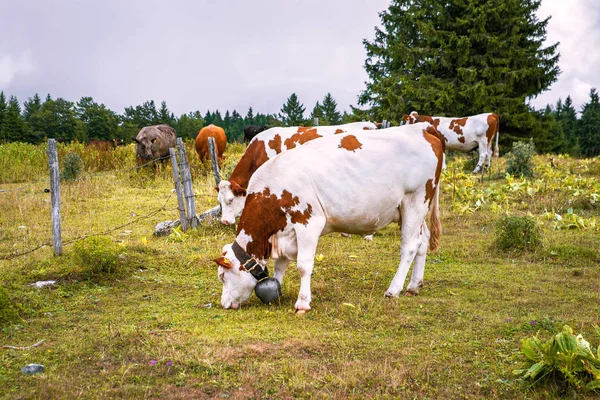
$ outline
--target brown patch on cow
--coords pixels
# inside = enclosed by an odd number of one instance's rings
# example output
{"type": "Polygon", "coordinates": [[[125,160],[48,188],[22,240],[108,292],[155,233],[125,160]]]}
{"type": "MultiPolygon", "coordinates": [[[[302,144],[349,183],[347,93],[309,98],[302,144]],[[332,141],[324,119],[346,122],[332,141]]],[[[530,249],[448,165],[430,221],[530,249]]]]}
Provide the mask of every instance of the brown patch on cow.
{"type": "Polygon", "coordinates": [[[281,146],[282,142],[281,137],[279,134],[276,134],[273,138],[273,139],[269,141],[269,147],[274,150],[277,154],[281,153],[281,146]]]}
{"type": "MultiPolygon", "coordinates": [[[[450,124],[449,129],[453,130],[457,135],[463,135],[462,126],[463,128],[466,124],[468,117],[463,117],[465,118],[455,119],[451,120],[450,124]]],[[[464,144],[464,139],[463,142],[464,144]]]]}
{"type": "Polygon", "coordinates": [[[437,128],[439,126],[440,120],[439,118],[433,119],[433,117],[424,115],[417,115],[416,118],[415,122],[428,122],[437,128]]]}
{"type": "Polygon", "coordinates": [[[338,128],[338,129],[333,133],[336,134],[344,133],[344,130],[338,128]]]}
{"type": "Polygon", "coordinates": [[[362,145],[354,135],[347,135],[341,139],[340,144],[337,148],[343,148],[349,151],[355,152],[355,150],[363,148],[362,147],[362,145]]]}
{"type": "Polygon", "coordinates": [[[488,146],[491,146],[494,136],[498,133],[499,129],[499,116],[493,113],[487,116],[487,118],[488,128],[486,132],[486,136],[488,141],[488,146]]]}
{"type": "Polygon", "coordinates": [[[370,128],[368,127],[363,127],[363,130],[370,130],[370,128]]]}
{"type": "MultiPolygon", "coordinates": [[[[250,177],[252,176],[255,171],[269,159],[266,152],[265,142],[262,140],[253,140],[250,144],[236,166],[229,179],[233,187],[234,183],[243,189],[247,189],[250,177]]],[[[242,196],[241,192],[238,196],[242,196]]]]}
{"type": "Polygon", "coordinates": [[[295,134],[288,138],[284,142],[284,146],[285,144],[287,150],[295,148],[297,144],[301,145],[309,141],[322,137],[322,136],[318,134],[316,128],[306,128],[302,131],[299,131],[295,134]]]}
{"type": "Polygon", "coordinates": [[[308,131],[306,130],[315,129],[312,127],[306,127],[302,126],[298,128],[297,133],[302,133],[308,131]]]}
{"type": "Polygon", "coordinates": [[[431,179],[426,182],[426,188],[425,202],[429,201],[430,205],[435,193],[435,189],[439,182],[440,175],[442,170],[446,139],[435,127],[431,126],[424,130],[423,132],[424,137],[430,144],[434,153],[438,160],[435,175],[435,179],[433,182],[431,179]]]}
{"type": "Polygon", "coordinates": [[[271,244],[268,239],[276,233],[283,230],[287,224],[287,215],[289,215],[292,223],[300,223],[306,225],[310,219],[312,212],[312,207],[309,203],[304,211],[293,210],[300,202],[299,198],[286,190],[283,191],[281,198],[271,193],[269,188],[265,188],[261,193],[250,193],[247,198],[244,209],[238,225],[238,234],[243,230],[253,238],[247,245],[246,250],[250,255],[259,259],[265,259],[269,258],[271,251],[271,244]]]}
{"type": "Polygon", "coordinates": [[[464,136],[462,136],[458,138],[458,141],[464,144],[465,143],[465,139],[464,136]]]}

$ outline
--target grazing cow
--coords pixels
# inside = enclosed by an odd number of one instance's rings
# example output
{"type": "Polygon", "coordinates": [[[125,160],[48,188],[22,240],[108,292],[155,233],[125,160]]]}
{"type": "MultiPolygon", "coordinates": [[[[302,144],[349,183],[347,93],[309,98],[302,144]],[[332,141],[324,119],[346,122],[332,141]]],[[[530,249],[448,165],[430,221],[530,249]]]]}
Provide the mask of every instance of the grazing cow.
{"type": "Polygon", "coordinates": [[[272,128],[262,132],[252,139],[243,155],[230,176],[229,181],[221,180],[218,186],[218,199],[221,206],[221,222],[226,225],[234,224],[237,216],[241,215],[244,206],[246,190],[251,177],[256,170],[268,160],[283,152],[294,148],[314,139],[324,136],[333,135],[351,131],[376,129],[376,125],[369,122],[357,122],[343,125],[332,126],[272,128]]]}
{"type": "Polygon", "coordinates": [[[262,126],[250,125],[244,128],[244,142],[248,142],[252,139],[259,133],[265,130],[269,129],[269,127],[267,126],[262,126]]]}
{"type": "Polygon", "coordinates": [[[200,158],[200,162],[203,164],[206,159],[210,159],[208,140],[209,137],[213,137],[215,143],[219,167],[221,166],[224,152],[227,142],[227,138],[223,128],[211,124],[200,129],[200,130],[195,140],[195,148],[200,158]]]}
{"type": "Polygon", "coordinates": [[[136,137],[132,138],[136,144],[136,156],[139,161],[146,162],[166,157],[169,155],[169,148],[176,146],[176,133],[174,129],[167,125],[155,125],[142,128],[136,137]]]}
{"type": "Polygon", "coordinates": [[[124,146],[125,144],[123,140],[121,139],[104,140],[98,139],[92,139],[88,141],[88,146],[96,148],[98,150],[106,151],[117,147],[118,146],[124,146]]]}
{"type": "Polygon", "coordinates": [[[445,140],[437,130],[429,124],[420,124],[390,128],[375,136],[359,132],[327,137],[308,143],[294,151],[286,152],[266,162],[251,178],[245,207],[239,222],[235,241],[223,247],[223,256],[217,259],[219,279],[223,282],[222,307],[235,309],[248,299],[259,280],[267,276],[266,263],[270,256],[275,259],[275,278],[280,284],[290,260],[296,260],[301,282],[295,309],[302,312],[310,309],[311,296],[310,281],[319,237],[331,232],[369,233],[382,228],[393,222],[400,223],[402,236],[399,267],[385,295],[394,298],[402,291],[411,263],[416,260],[407,290],[414,293],[422,282],[429,232],[424,221],[431,206],[431,233],[428,243],[433,251],[438,247],[441,233],[438,205],[440,176],[444,162],[445,140]]]}
{"type": "Polygon", "coordinates": [[[472,150],[477,147],[479,152],[479,159],[476,167],[472,173],[478,173],[483,167],[486,160],[488,168],[490,166],[492,154],[492,143],[495,135],[496,140],[495,149],[496,156],[498,152],[499,120],[498,115],[493,113],[486,113],[473,116],[457,118],[441,117],[419,115],[415,110],[408,115],[402,116],[405,123],[412,124],[418,122],[428,122],[437,128],[447,140],[447,149],[467,152],[472,150]]]}

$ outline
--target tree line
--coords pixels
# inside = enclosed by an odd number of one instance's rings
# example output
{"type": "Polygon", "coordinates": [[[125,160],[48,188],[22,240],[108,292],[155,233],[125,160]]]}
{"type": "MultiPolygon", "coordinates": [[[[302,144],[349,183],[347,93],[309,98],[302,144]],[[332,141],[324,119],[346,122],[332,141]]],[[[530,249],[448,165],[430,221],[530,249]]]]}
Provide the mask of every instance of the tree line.
{"type": "Polygon", "coordinates": [[[49,94],[43,101],[37,93],[21,105],[16,96],[11,96],[7,99],[5,93],[0,91],[0,143],[19,141],[37,144],[49,138],[60,138],[67,142],[75,141],[84,142],[91,140],[107,140],[118,139],[129,142],[143,126],[167,124],[173,127],[179,136],[188,139],[194,139],[202,127],[213,124],[224,128],[230,142],[243,140],[243,130],[247,125],[273,126],[312,125],[317,117],[320,125],[329,125],[352,121],[352,116],[337,110],[337,103],[329,92],[321,102],[317,102],[308,118],[304,116],[305,107],[299,102],[296,94],[292,93],[278,114],[255,113],[251,106],[244,116],[235,110],[222,113],[218,110],[212,111],[208,110],[204,115],[199,111],[188,112],[177,117],[169,109],[165,100],[158,107],[152,99],[140,105],[126,107],[123,113],[119,114],[94,101],[92,97],[83,97],[76,103],[60,98],[53,99],[49,94]]]}

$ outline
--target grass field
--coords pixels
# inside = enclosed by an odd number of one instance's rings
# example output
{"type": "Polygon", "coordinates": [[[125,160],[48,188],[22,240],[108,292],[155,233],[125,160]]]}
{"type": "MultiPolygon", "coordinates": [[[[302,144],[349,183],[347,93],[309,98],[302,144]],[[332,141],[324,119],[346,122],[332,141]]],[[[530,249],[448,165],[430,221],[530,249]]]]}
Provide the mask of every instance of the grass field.
{"type": "MultiPolygon", "coordinates": [[[[462,172],[467,156],[450,158],[443,179],[441,206],[443,229],[441,250],[429,255],[420,296],[387,299],[383,296],[399,264],[399,227],[392,225],[376,234],[373,243],[356,236],[347,239],[334,234],[321,238],[312,286],[312,310],[301,317],[293,313],[300,281],[293,265],[289,268],[279,304],[263,305],[254,295],[238,312],[220,308],[221,286],[212,260],[220,255],[222,246],[235,238],[235,228],[215,223],[201,225],[198,230],[161,237],[152,236],[156,223],[178,218],[170,167],[135,170],[132,146],[101,155],[78,145],[60,146],[60,157],[71,151],[80,155],[86,167],[84,179],[61,184],[63,239],[66,243],[63,257],[54,257],[50,246],[0,262],[0,286],[5,289],[20,315],[20,320],[0,325],[0,345],[29,346],[45,338],[43,345],[23,350],[0,348],[0,399],[142,398],[180,399],[207,398],[504,399],[598,398],[598,393],[588,393],[553,382],[534,388],[511,373],[522,365],[521,340],[537,334],[547,339],[566,323],[597,347],[600,343],[592,325],[600,325],[600,220],[596,226],[600,200],[600,161],[541,156],[535,158],[537,178],[529,181],[504,176],[504,159],[496,160],[485,179],[462,172]],[[498,250],[494,245],[497,220],[506,213],[533,216],[543,229],[543,244],[531,252],[498,250]],[[20,368],[30,363],[44,364],[46,373],[32,376],[21,375],[20,368]],[[110,273],[92,274],[93,263],[111,265],[110,273]],[[39,289],[29,285],[40,280],[58,280],[56,285],[39,289]],[[110,240],[74,239],[104,232],[110,240]]],[[[48,181],[44,146],[0,145],[0,198],[0,257],[24,252],[51,241],[48,181]]],[[[191,154],[198,212],[218,205],[211,171],[197,165],[197,155],[191,154]]],[[[225,177],[244,150],[240,144],[226,150],[225,177]]]]}

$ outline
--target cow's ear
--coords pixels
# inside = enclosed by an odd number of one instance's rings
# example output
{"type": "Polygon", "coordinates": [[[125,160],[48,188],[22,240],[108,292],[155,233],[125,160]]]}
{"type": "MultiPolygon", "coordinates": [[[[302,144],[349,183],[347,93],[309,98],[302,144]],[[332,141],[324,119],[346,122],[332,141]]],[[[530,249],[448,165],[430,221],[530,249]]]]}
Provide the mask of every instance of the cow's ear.
{"type": "Polygon", "coordinates": [[[151,143],[155,143],[156,142],[156,138],[152,138],[151,141],[151,143]]]}
{"type": "Polygon", "coordinates": [[[246,189],[243,188],[236,183],[235,182],[231,182],[231,189],[234,195],[237,196],[246,196],[246,189]]]}
{"type": "Polygon", "coordinates": [[[230,262],[227,258],[223,257],[219,257],[219,258],[214,259],[214,262],[220,266],[221,266],[227,269],[230,269],[232,266],[230,262]]]}
{"type": "Polygon", "coordinates": [[[219,192],[219,188],[218,185],[213,187],[215,188],[214,189],[218,192],[219,192]]]}

